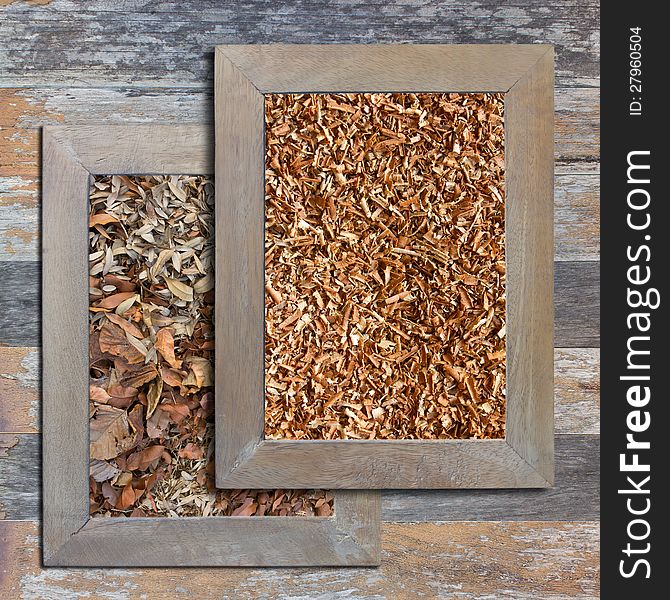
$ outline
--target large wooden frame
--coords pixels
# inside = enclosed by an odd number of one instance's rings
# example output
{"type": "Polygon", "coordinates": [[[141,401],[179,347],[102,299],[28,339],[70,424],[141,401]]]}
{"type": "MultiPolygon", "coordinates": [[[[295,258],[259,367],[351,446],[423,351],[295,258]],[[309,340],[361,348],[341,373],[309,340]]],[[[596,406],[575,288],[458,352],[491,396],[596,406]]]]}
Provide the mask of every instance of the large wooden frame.
{"type": "MultiPolygon", "coordinates": [[[[213,172],[213,134],[211,126],[187,125],[162,125],[158,126],[50,127],[43,131],[42,251],[43,255],[43,410],[43,562],[49,566],[263,566],[378,565],[380,554],[380,501],[378,492],[336,492],[334,517],[89,518],[88,488],[89,475],[88,242],[88,212],[90,175],[95,174],[205,174],[213,172]]],[[[217,315],[225,313],[217,306],[217,315]]]]}
{"type": "Polygon", "coordinates": [[[245,46],[217,46],[215,65],[216,173],[218,198],[215,217],[224,225],[217,230],[218,304],[231,309],[217,317],[216,384],[216,485],[227,488],[268,486],[350,488],[452,488],[545,487],[553,485],[553,48],[545,45],[291,45],[245,46]],[[506,440],[372,440],[303,441],[264,440],[264,93],[373,92],[505,92],[507,311],[507,413],[506,440]]]}

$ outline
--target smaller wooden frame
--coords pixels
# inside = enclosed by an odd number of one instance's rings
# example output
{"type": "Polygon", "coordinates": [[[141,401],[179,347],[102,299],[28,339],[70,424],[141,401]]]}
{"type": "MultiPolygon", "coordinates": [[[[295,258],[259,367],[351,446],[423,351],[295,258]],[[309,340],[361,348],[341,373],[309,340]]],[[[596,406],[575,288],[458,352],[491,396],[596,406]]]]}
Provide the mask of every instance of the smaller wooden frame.
{"type": "Polygon", "coordinates": [[[224,316],[217,312],[216,387],[216,483],[223,488],[271,486],[345,488],[478,488],[551,487],[553,480],[553,48],[543,45],[289,45],[217,46],[215,61],[217,220],[224,225],[217,230],[217,304],[229,308],[224,316]],[[264,94],[328,92],[501,92],[505,94],[505,174],[507,294],[507,412],[505,440],[272,440],[264,438],[265,399],[264,345],[264,226],[265,178],[264,94]]]}
{"type": "Polygon", "coordinates": [[[46,566],[313,566],[378,565],[380,558],[380,500],[378,492],[336,492],[333,517],[262,517],[90,518],[89,513],[89,489],[88,220],[90,175],[96,174],[207,174],[213,171],[213,142],[211,126],[191,125],[50,127],[43,130],[42,256],[43,425],[43,561],[46,566]]]}

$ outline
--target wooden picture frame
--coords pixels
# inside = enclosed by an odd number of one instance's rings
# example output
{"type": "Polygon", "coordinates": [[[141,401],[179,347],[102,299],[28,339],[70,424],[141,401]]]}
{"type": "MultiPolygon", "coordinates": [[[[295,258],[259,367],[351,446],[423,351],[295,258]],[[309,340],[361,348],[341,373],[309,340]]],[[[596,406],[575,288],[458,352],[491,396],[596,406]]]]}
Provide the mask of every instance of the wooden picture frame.
{"type": "Polygon", "coordinates": [[[215,61],[216,177],[218,182],[216,218],[224,225],[217,230],[217,262],[227,258],[218,274],[217,305],[232,308],[217,318],[216,375],[216,486],[227,488],[269,486],[347,488],[475,488],[550,487],[553,480],[553,48],[543,45],[227,45],[217,47],[215,61]],[[475,440],[264,440],[264,94],[300,92],[504,92],[505,100],[507,315],[507,415],[505,439],[475,440]]]}
{"type": "Polygon", "coordinates": [[[48,566],[277,566],[378,565],[380,557],[380,500],[378,492],[336,492],[334,517],[241,517],[89,518],[89,492],[88,219],[90,175],[98,174],[207,174],[213,171],[213,127],[201,125],[141,126],[46,127],[43,131],[42,238],[43,444],[43,563],[48,566]]]}

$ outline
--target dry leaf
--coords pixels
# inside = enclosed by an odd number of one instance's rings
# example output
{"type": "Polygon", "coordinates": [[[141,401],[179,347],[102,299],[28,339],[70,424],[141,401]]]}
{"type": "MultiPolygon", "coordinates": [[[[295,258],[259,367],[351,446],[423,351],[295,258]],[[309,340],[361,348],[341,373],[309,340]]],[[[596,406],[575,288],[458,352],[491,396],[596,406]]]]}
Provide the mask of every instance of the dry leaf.
{"type": "Polygon", "coordinates": [[[202,278],[197,281],[194,285],[194,291],[199,294],[203,294],[213,289],[214,287],[214,278],[211,274],[207,274],[202,278]]]}
{"type": "Polygon", "coordinates": [[[121,303],[137,295],[133,292],[120,292],[109,296],[105,298],[98,303],[98,307],[102,308],[113,309],[117,308],[121,303]]]}
{"type": "Polygon", "coordinates": [[[186,284],[178,280],[164,277],[166,283],[169,290],[176,296],[181,299],[189,302],[193,302],[193,288],[186,284]]]}
{"type": "Polygon", "coordinates": [[[248,498],[244,501],[243,505],[236,509],[232,512],[232,516],[240,516],[245,517],[252,516],[255,512],[257,508],[257,503],[253,501],[253,498],[248,498]]]}
{"type": "Polygon", "coordinates": [[[157,406],[160,399],[163,387],[163,381],[159,375],[156,381],[151,384],[147,393],[147,418],[150,418],[157,406]]]}
{"type": "Polygon", "coordinates": [[[127,460],[126,465],[129,470],[146,470],[155,460],[159,460],[165,448],[161,445],[153,445],[141,451],[131,454],[127,460]]]}
{"type": "Polygon", "coordinates": [[[188,405],[184,403],[177,403],[173,404],[165,403],[159,406],[161,409],[169,414],[171,419],[176,423],[180,423],[182,421],[190,415],[190,411],[188,405]]]}
{"type": "Polygon", "coordinates": [[[156,335],[156,340],[154,347],[173,368],[180,368],[182,363],[175,358],[174,345],[174,339],[171,330],[164,327],[159,330],[156,335]]]}
{"type": "Polygon", "coordinates": [[[192,460],[199,460],[204,457],[204,453],[203,448],[192,443],[188,443],[184,448],[179,451],[179,455],[180,457],[192,460]]]}
{"type": "Polygon", "coordinates": [[[183,380],[182,372],[164,367],[161,370],[161,376],[166,384],[172,387],[181,387],[183,380]]]}
{"type": "Polygon", "coordinates": [[[89,465],[90,476],[94,478],[96,482],[101,482],[114,479],[120,472],[118,468],[108,462],[95,459],[91,459],[89,465]]]}
{"type": "Polygon", "coordinates": [[[112,274],[109,274],[104,277],[103,282],[104,285],[109,285],[113,286],[120,292],[134,292],[136,289],[136,283],[121,278],[112,274]]]}
{"type": "Polygon", "coordinates": [[[118,490],[112,486],[109,482],[104,482],[101,487],[101,492],[105,499],[113,506],[115,506],[118,500],[120,494],[120,490],[118,490]]]}
{"type": "Polygon", "coordinates": [[[151,270],[152,275],[155,277],[159,274],[167,262],[174,254],[174,250],[170,249],[162,249],[155,263],[152,265],[151,270]]]}
{"type": "Polygon", "coordinates": [[[133,294],[128,298],[123,301],[116,307],[115,312],[118,315],[122,315],[128,311],[139,299],[139,295],[133,294]]]}
{"type": "Polygon", "coordinates": [[[183,386],[195,386],[199,388],[214,385],[213,368],[210,360],[205,358],[195,357],[188,359],[188,363],[191,370],[189,374],[183,381],[183,386]]]}
{"type": "Polygon", "coordinates": [[[105,317],[113,323],[119,326],[127,333],[134,337],[139,339],[143,339],[145,337],[141,331],[136,325],[120,316],[114,313],[108,313],[105,317]]]}
{"type": "Polygon", "coordinates": [[[126,338],[129,344],[135,348],[144,358],[146,363],[148,360],[147,356],[148,354],[148,350],[146,346],[139,340],[127,332],[125,332],[126,338]]]}
{"type": "Polygon", "coordinates": [[[164,433],[170,422],[170,413],[158,407],[147,421],[146,431],[150,439],[155,439],[161,437],[164,433]]]}
{"type": "Polygon", "coordinates": [[[93,385],[89,385],[89,394],[90,400],[98,403],[107,404],[111,397],[106,390],[100,387],[93,385]]]}
{"type": "Polygon", "coordinates": [[[92,459],[106,460],[114,458],[123,452],[127,450],[132,441],[127,416],[125,411],[106,405],[102,405],[97,408],[94,416],[90,421],[90,455],[92,459]]]}
{"type": "Polygon", "coordinates": [[[124,331],[119,327],[111,323],[107,323],[100,329],[99,342],[100,351],[121,357],[130,364],[135,364],[144,362],[144,356],[134,345],[130,343],[124,331]]]}
{"type": "Polygon", "coordinates": [[[89,227],[93,227],[96,225],[105,225],[114,222],[119,222],[118,218],[103,212],[90,216],[89,223],[89,227]]]}
{"type": "Polygon", "coordinates": [[[135,434],[135,437],[133,447],[137,446],[142,439],[145,433],[144,422],[144,407],[140,404],[136,404],[130,411],[128,414],[128,420],[131,428],[135,434]]]}
{"type": "Polygon", "coordinates": [[[132,483],[128,483],[123,489],[120,495],[117,500],[116,504],[116,508],[120,510],[126,509],[130,507],[134,504],[135,500],[135,492],[132,486],[132,483]]]}
{"type": "Polygon", "coordinates": [[[120,473],[120,474],[116,479],[114,483],[117,486],[122,488],[124,487],[133,481],[133,474],[129,471],[125,471],[120,473]]]}
{"type": "Polygon", "coordinates": [[[158,376],[158,372],[156,368],[153,364],[148,364],[138,369],[124,374],[120,381],[123,386],[130,387],[139,388],[143,385],[152,381],[158,376]]]}
{"type": "Polygon", "coordinates": [[[110,397],[120,399],[132,399],[136,397],[138,393],[138,389],[135,387],[127,387],[117,384],[113,384],[115,385],[110,385],[107,391],[110,397]]]}
{"type": "Polygon", "coordinates": [[[183,202],[187,201],[186,200],[186,194],[185,192],[170,181],[169,180],[168,185],[173,194],[180,200],[183,202]]]}

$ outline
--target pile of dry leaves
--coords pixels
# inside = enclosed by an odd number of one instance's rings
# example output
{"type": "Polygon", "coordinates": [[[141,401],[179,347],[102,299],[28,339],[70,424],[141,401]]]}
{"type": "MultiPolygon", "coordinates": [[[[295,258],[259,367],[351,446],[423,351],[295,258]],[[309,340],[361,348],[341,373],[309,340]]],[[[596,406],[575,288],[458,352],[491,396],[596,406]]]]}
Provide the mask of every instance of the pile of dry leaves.
{"type": "Polygon", "coordinates": [[[296,94],[266,96],[266,436],[273,438],[317,439],[360,438],[504,438],[505,420],[505,301],[503,96],[499,94],[376,94],[296,94]]]}
{"type": "Polygon", "coordinates": [[[201,176],[157,176],[135,177],[95,177],[90,194],[90,482],[90,514],[111,516],[308,515],[328,516],[332,511],[332,494],[325,492],[245,490],[215,491],[213,484],[213,420],[214,291],[213,212],[214,188],[211,179],[201,176]]]}

